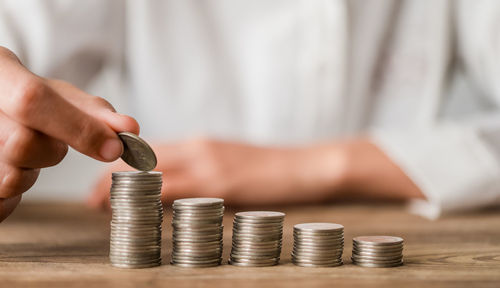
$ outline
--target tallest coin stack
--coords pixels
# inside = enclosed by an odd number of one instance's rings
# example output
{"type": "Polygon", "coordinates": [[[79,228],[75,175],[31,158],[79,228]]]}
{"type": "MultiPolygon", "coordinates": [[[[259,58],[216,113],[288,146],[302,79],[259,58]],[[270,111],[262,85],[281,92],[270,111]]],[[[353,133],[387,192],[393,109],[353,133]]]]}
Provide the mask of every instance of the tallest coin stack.
{"type": "Polygon", "coordinates": [[[110,192],[110,199],[112,211],[110,251],[110,258],[112,266],[123,268],[143,268],[157,266],[161,265],[161,225],[163,217],[163,210],[161,200],[162,172],[116,172],[112,174],[112,184],[110,192]]]}

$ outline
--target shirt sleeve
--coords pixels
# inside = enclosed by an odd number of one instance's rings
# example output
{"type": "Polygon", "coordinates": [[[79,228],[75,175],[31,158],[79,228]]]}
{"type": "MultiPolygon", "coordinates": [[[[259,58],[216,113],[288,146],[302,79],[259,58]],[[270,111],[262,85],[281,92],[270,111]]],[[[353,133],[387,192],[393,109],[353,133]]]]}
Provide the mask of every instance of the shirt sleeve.
{"type": "Polygon", "coordinates": [[[373,140],[414,182],[421,190],[426,197],[426,201],[414,200],[410,202],[410,210],[429,218],[438,218],[441,214],[455,211],[468,210],[500,203],[500,142],[487,140],[484,135],[493,136],[498,134],[499,130],[448,124],[438,128],[426,131],[415,131],[404,133],[399,132],[377,131],[373,132],[373,140]]]}
{"type": "Polygon", "coordinates": [[[444,213],[467,210],[500,204],[500,54],[500,4],[496,1],[485,1],[456,1],[456,23],[458,39],[458,56],[463,64],[468,77],[475,82],[490,104],[489,110],[471,119],[459,119],[450,123],[438,123],[435,127],[425,130],[399,132],[385,131],[373,131],[373,140],[419,187],[426,197],[425,201],[411,201],[410,209],[414,212],[430,218],[435,218],[444,213]]]}

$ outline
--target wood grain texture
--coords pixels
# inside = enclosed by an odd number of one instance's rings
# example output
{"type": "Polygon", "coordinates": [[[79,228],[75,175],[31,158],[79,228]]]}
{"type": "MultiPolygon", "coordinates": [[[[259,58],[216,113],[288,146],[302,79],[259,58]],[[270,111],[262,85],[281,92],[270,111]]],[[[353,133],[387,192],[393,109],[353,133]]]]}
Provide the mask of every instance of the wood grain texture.
{"type": "MultiPolygon", "coordinates": [[[[431,221],[406,213],[402,207],[390,205],[383,206],[343,204],[327,206],[273,207],[274,210],[286,212],[283,248],[281,266],[258,268],[235,267],[226,264],[215,268],[179,268],[168,264],[171,246],[170,209],[166,213],[163,236],[163,266],[155,268],[132,270],[118,269],[110,266],[108,261],[109,241],[109,215],[89,210],[82,205],[49,203],[41,204],[23,203],[13,215],[0,225],[0,287],[238,287],[359,287],[500,287],[500,210],[491,210],[477,213],[444,217],[436,221],[431,221]],[[344,254],[345,266],[331,268],[301,268],[290,263],[293,224],[318,221],[339,223],[345,226],[346,244],[344,254]],[[394,268],[363,268],[352,265],[350,260],[353,236],[381,234],[402,236],[406,242],[404,253],[406,265],[394,268]]],[[[231,225],[233,211],[227,211],[225,218],[225,244],[224,258],[226,263],[230,249],[231,225]]]]}

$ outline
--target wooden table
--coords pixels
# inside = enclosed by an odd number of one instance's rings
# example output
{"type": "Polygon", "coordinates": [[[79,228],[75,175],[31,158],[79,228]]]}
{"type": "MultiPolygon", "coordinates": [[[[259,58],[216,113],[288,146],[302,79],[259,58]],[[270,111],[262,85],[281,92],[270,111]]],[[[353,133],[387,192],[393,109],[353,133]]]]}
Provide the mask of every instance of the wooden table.
{"type": "MultiPolygon", "coordinates": [[[[406,213],[402,207],[396,206],[341,204],[329,206],[304,206],[272,208],[287,213],[284,234],[284,244],[281,265],[272,267],[256,268],[235,267],[226,264],[215,268],[181,268],[169,265],[171,231],[169,223],[172,214],[168,211],[164,223],[163,248],[163,267],[133,270],[112,268],[108,262],[109,238],[109,215],[89,210],[82,205],[47,203],[43,204],[23,203],[13,215],[0,225],[0,287],[209,287],[339,287],[343,286],[418,287],[426,286],[469,287],[487,286],[500,288],[500,210],[491,210],[478,213],[445,217],[436,221],[431,221],[406,213]],[[292,242],[292,226],[297,223],[318,221],[342,223],[345,227],[345,237],[344,266],[332,268],[303,268],[295,266],[289,261],[292,242]],[[397,234],[405,239],[405,265],[397,268],[363,268],[353,265],[350,260],[353,235],[397,234]]],[[[225,218],[225,244],[224,258],[226,263],[230,246],[232,211],[227,211],[225,218]]]]}

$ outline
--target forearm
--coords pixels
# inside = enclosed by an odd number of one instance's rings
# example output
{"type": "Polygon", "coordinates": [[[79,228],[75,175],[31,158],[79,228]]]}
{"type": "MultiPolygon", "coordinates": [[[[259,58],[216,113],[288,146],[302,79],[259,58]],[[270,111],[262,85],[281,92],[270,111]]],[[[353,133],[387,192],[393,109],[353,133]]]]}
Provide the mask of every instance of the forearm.
{"type": "Polygon", "coordinates": [[[371,199],[404,200],[424,197],[421,191],[403,171],[386,155],[375,145],[365,139],[354,139],[333,143],[320,145],[308,148],[311,161],[310,167],[315,167],[314,172],[309,169],[304,169],[309,175],[305,177],[309,183],[310,187],[315,190],[326,199],[371,199]]]}

